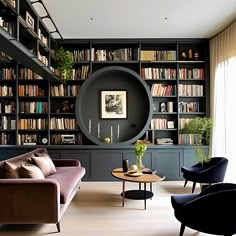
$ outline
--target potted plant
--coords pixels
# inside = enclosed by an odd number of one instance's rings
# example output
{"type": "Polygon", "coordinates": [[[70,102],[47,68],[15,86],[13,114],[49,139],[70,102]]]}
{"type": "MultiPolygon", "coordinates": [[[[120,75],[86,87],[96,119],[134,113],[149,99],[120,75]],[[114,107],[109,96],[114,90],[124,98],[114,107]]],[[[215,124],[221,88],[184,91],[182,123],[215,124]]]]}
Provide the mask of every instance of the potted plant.
{"type": "Polygon", "coordinates": [[[195,141],[196,147],[196,153],[198,157],[200,163],[202,163],[202,165],[210,160],[209,157],[209,152],[206,153],[204,149],[203,148],[204,145],[209,145],[213,126],[214,124],[213,119],[210,117],[196,117],[192,119],[191,119],[187,122],[186,123],[184,127],[185,132],[189,133],[190,134],[196,134],[196,138],[197,137],[195,141]]]}
{"type": "Polygon", "coordinates": [[[143,157],[147,149],[147,141],[143,140],[137,140],[135,144],[135,148],[136,160],[136,164],[138,169],[142,169],[143,167],[142,161],[142,157],[143,157]]]}
{"type": "Polygon", "coordinates": [[[55,50],[56,64],[58,72],[59,75],[62,82],[66,82],[67,80],[71,80],[72,78],[74,62],[72,54],[70,51],[66,50],[62,47],[59,47],[59,48],[55,50]]]}

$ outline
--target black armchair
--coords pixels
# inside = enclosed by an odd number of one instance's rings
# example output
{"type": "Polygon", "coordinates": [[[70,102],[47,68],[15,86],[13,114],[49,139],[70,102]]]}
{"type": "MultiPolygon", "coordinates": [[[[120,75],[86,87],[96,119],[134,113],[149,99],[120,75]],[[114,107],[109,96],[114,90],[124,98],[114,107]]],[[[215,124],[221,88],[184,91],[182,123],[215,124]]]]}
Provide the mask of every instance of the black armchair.
{"type": "Polygon", "coordinates": [[[203,166],[201,163],[196,163],[198,164],[191,166],[193,167],[184,167],[186,166],[181,167],[181,171],[182,171],[185,181],[184,188],[189,180],[193,182],[192,191],[193,194],[196,184],[197,183],[202,183],[211,184],[216,183],[223,182],[228,163],[228,159],[227,159],[223,157],[212,157],[209,162],[206,163],[205,162],[203,166]]]}
{"type": "Polygon", "coordinates": [[[204,189],[201,193],[197,194],[183,194],[171,196],[171,202],[174,209],[174,213],[177,220],[181,222],[181,226],[179,236],[183,235],[186,226],[195,230],[209,234],[231,236],[236,233],[236,225],[235,221],[236,211],[236,184],[226,183],[220,183],[211,185],[204,189]]]}

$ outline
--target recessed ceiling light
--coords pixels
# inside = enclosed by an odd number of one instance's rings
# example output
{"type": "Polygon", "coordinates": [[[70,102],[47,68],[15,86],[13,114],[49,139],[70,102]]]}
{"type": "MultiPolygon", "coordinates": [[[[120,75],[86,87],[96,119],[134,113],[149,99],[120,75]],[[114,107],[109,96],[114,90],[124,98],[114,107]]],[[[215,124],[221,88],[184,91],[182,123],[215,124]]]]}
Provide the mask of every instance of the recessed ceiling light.
{"type": "Polygon", "coordinates": [[[163,19],[167,20],[169,18],[166,17],[163,19]]]}
{"type": "Polygon", "coordinates": [[[90,20],[93,20],[93,17],[90,17],[90,20]]]}

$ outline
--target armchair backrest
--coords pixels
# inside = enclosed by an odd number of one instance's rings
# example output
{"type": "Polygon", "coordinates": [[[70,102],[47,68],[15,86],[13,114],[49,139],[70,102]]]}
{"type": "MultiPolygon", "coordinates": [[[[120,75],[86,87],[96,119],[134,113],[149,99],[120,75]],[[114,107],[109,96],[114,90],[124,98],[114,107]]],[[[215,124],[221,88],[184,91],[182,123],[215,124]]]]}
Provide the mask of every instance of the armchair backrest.
{"type": "Polygon", "coordinates": [[[206,182],[211,183],[223,182],[228,163],[228,159],[227,159],[223,157],[214,157],[212,158],[211,158],[210,162],[206,164],[204,168],[201,172],[199,176],[201,178],[203,178],[203,180],[207,179],[208,181],[206,182]]]}

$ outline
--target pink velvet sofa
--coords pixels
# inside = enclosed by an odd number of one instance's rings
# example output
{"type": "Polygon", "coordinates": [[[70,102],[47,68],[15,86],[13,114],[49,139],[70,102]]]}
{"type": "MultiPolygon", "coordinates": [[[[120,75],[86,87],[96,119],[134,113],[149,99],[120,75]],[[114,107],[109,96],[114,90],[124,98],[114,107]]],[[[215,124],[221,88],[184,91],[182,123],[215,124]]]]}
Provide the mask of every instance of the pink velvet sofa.
{"type": "Polygon", "coordinates": [[[54,165],[54,172],[45,177],[40,174],[38,178],[33,175],[29,178],[22,177],[10,178],[6,178],[3,173],[4,171],[3,166],[7,163],[11,165],[17,166],[18,169],[26,163],[32,160],[36,155],[40,159],[41,154],[47,153],[46,148],[38,148],[32,151],[0,162],[0,224],[32,224],[55,223],[57,226],[58,232],[60,232],[60,221],[62,217],[74,196],[80,188],[80,184],[82,179],[85,174],[85,168],[81,167],[81,164],[79,160],[66,159],[66,160],[59,159],[55,160],[50,159],[54,165]]]}

